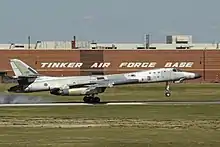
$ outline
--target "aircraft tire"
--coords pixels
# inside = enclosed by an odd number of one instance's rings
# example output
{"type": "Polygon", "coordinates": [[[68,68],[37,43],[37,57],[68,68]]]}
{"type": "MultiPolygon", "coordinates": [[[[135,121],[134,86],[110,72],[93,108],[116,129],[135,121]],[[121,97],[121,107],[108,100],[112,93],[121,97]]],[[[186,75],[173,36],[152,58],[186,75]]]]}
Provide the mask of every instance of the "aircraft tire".
{"type": "Polygon", "coordinates": [[[83,101],[86,103],[90,103],[92,101],[92,97],[86,96],[83,98],[83,101]]]}
{"type": "Polygon", "coordinates": [[[165,96],[168,97],[172,96],[171,95],[171,93],[169,92],[165,92],[165,96]]]}
{"type": "Polygon", "coordinates": [[[100,102],[100,98],[98,97],[93,97],[85,96],[83,99],[84,102],[87,103],[99,103],[100,102]]]}
{"type": "Polygon", "coordinates": [[[94,97],[93,100],[94,103],[100,103],[100,98],[98,97],[94,97]]]}

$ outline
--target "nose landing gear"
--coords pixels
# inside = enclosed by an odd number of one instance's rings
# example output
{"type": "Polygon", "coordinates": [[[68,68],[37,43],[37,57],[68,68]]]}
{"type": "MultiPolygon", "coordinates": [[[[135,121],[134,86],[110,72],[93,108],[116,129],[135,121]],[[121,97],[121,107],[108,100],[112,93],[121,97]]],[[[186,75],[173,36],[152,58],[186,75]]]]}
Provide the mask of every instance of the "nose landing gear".
{"type": "Polygon", "coordinates": [[[171,95],[170,89],[169,82],[166,82],[165,92],[165,96],[168,97],[172,96],[171,95]]]}

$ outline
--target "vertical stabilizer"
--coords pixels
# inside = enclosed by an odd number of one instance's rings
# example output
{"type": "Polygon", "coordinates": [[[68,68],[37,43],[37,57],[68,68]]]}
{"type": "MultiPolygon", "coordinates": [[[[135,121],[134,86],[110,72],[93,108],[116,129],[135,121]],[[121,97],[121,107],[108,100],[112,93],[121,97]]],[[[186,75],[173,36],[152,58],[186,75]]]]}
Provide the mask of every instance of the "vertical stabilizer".
{"type": "Polygon", "coordinates": [[[10,59],[10,64],[14,73],[16,77],[21,76],[35,76],[39,75],[38,72],[28,65],[22,61],[18,59],[10,59]]]}

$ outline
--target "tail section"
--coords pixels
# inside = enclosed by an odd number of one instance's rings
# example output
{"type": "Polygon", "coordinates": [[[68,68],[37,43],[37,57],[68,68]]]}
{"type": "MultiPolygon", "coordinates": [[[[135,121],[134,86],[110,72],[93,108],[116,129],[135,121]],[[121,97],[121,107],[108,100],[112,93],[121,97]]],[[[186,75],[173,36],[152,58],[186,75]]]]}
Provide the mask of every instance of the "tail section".
{"type": "Polygon", "coordinates": [[[16,77],[23,76],[28,76],[26,77],[31,76],[35,76],[39,75],[38,72],[28,65],[22,61],[18,59],[10,59],[10,64],[14,73],[16,77]]]}

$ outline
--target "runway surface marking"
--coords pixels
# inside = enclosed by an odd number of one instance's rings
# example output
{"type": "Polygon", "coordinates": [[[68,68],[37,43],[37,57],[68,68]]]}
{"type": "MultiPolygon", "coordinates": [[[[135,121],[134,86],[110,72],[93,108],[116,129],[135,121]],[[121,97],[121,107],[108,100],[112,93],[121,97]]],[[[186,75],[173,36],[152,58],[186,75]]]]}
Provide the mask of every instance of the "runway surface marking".
{"type": "Polygon", "coordinates": [[[188,101],[190,102],[132,102],[122,103],[118,102],[118,103],[113,102],[105,103],[96,104],[80,103],[46,103],[30,104],[0,104],[0,107],[27,107],[48,106],[86,106],[103,105],[194,105],[215,104],[220,104],[220,101],[216,101],[206,102],[203,101],[199,102],[192,102],[188,101]]]}

